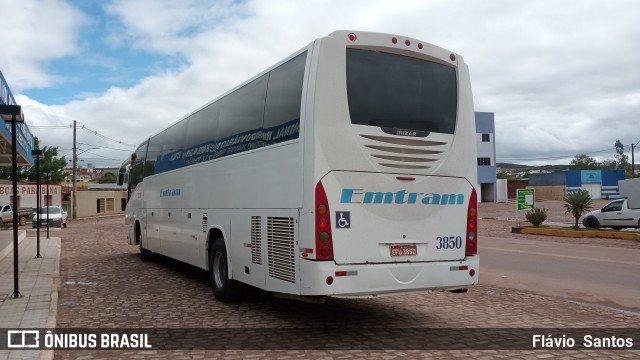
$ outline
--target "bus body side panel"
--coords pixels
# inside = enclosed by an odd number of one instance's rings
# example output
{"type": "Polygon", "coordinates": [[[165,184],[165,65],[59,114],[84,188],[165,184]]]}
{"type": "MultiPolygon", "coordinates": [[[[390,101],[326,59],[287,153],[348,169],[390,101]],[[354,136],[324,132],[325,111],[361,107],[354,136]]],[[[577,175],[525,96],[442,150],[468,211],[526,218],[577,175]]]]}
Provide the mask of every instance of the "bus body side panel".
{"type": "MultiPolygon", "coordinates": [[[[236,155],[145,178],[145,198],[148,208],[149,228],[158,227],[158,235],[161,246],[155,251],[202,268],[208,269],[208,257],[206,246],[208,229],[217,226],[224,229],[223,233],[228,234],[227,246],[232,262],[241,254],[252,250],[242,245],[249,239],[236,237],[234,231],[236,226],[250,228],[252,211],[266,211],[273,216],[281,216],[293,210],[297,213],[301,201],[296,195],[300,185],[299,162],[299,141],[292,141],[269,148],[236,155]],[[242,209],[243,216],[233,223],[230,218],[242,209]],[[203,222],[203,216],[206,212],[206,224],[203,222]],[[203,226],[207,227],[207,232],[203,232],[203,226]]],[[[238,265],[244,273],[244,266],[241,261],[238,265]]]]}
{"type": "Polygon", "coordinates": [[[135,227],[136,221],[140,222],[143,241],[146,239],[145,232],[145,224],[146,220],[144,212],[143,192],[142,189],[144,185],[140,183],[137,188],[132,192],[125,211],[125,223],[129,226],[128,231],[129,242],[132,246],[136,244],[135,231],[135,227]]]}
{"type": "Polygon", "coordinates": [[[438,170],[444,174],[455,174],[458,176],[466,178],[474,187],[477,186],[477,146],[474,108],[473,103],[472,91],[468,66],[463,61],[462,57],[458,56],[458,70],[457,74],[459,83],[458,90],[458,113],[455,136],[446,156],[443,160],[438,170]]]}

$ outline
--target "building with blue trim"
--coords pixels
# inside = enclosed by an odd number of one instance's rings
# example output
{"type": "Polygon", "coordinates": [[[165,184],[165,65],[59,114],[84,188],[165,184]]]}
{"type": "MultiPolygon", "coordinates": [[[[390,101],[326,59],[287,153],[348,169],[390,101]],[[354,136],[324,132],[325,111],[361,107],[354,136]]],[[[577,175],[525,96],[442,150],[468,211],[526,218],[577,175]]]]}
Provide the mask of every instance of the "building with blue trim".
{"type": "Polygon", "coordinates": [[[583,189],[589,192],[592,198],[597,199],[612,199],[620,197],[619,192],[618,182],[625,178],[625,170],[573,170],[546,174],[532,174],[529,180],[530,186],[537,187],[560,187],[567,193],[577,191],[583,189]]]}
{"type": "MultiPolygon", "coordinates": [[[[16,139],[17,161],[17,165],[22,166],[31,166],[34,162],[31,151],[34,149],[34,138],[25,122],[17,123],[16,139]]],[[[4,126],[0,126],[0,166],[12,166],[11,156],[12,140],[11,122],[5,122],[4,126]]],[[[0,105],[17,105],[13,95],[0,70],[0,105]]]]}
{"type": "Polygon", "coordinates": [[[495,145],[495,128],[494,113],[490,112],[475,112],[477,151],[477,160],[478,182],[479,200],[482,202],[496,202],[498,193],[497,184],[496,150],[495,145]]]}

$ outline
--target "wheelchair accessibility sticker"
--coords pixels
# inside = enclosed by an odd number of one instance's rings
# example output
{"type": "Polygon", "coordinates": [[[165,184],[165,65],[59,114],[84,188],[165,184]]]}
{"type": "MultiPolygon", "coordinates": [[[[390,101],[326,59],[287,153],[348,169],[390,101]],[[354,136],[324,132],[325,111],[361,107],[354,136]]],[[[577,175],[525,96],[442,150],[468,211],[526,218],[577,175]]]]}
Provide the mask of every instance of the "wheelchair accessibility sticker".
{"type": "Polygon", "coordinates": [[[350,211],[337,211],[336,214],[336,225],[337,229],[347,229],[351,227],[350,215],[350,211]]]}

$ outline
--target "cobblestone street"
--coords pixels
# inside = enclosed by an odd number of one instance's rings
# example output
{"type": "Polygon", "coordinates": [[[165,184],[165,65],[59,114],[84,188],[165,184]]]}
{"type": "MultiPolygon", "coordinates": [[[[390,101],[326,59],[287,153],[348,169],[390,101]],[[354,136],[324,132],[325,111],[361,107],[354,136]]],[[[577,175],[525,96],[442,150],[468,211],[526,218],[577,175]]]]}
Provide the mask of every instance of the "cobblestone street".
{"type": "MultiPolygon", "coordinates": [[[[276,299],[259,291],[251,291],[242,302],[231,304],[218,303],[212,294],[207,272],[158,256],[151,262],[140,262],[138,248],[126,243],[122,216],[69,222],[68,228],[61,232],[62,246],[57,322],[57,328],[128,328],[219,328],[222,335],[226,328],[344,328],[355,327],[400,328],[640,328],[640,315],[632,313],[523,292],[481,285],[471,288],[467,294],[439,293],[420,293],[380,298],[352,300],[330,299],[322,306],[289,300],[276,299]]],[[[444,358],[512,358],[531,359],[556,357],[563,359],[596,358],[632,358],[640,356],[640,351],[517,350],[431,350],[413,351],[387,350],[383,351],[361,350],[354,343],[354,350],[322,350],[322,344],[328,339],[309,339],[311,347],[321,350],[262,351],[256,350],[157,351],[104,351],[55,351],[55,359],[144,358],[285,358],[292,359],[315,358],[357,359],[444,358]]],[[[486,338],[470,338],[468,344],[478,341],[487,342],[486,338]]],[[[460,331],[457,336],[464,337],[466,332],[460,331]]]]}

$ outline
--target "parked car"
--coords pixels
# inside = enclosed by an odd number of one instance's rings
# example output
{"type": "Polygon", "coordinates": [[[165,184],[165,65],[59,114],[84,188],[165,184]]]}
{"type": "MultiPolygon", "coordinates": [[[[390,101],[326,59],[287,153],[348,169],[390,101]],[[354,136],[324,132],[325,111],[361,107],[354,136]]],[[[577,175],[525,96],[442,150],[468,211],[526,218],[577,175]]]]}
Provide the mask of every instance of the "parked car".
{"type": "Polygon", "coordinates": [[[609,203],[600,209],[590,212],[583,217],[583,225],[588,228],[592,228],[609,227],[615,230],[619,230],[623,228],[640,228],[640,208],[628,208],[628,199],[619,199],[609,203]]]}
{"type": "MultiPolygon", "coordinates": [[[[11,205],[0,205],[0,228],[4,224],[12,224],[13,220],[13,209],[11,205]]],[[[19,225],[23,226],[27,224],[27,222],[33,211],[31,208],[19,208],[18,213],[19,225]]]]}
{"type": "MultiPolygon", "coordinates": [[[[42,207],[40,210],[40,226],[47,226],[47,221],[50,227],[67,227],[67,212],[59,206],[49,206],[47,207],[42,207]]],[[[34,213],[32,221],[33,228],[38,228],[37,219],[37,215],[38,214],[34,213]]]]}

